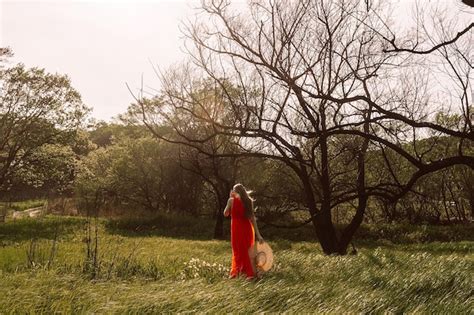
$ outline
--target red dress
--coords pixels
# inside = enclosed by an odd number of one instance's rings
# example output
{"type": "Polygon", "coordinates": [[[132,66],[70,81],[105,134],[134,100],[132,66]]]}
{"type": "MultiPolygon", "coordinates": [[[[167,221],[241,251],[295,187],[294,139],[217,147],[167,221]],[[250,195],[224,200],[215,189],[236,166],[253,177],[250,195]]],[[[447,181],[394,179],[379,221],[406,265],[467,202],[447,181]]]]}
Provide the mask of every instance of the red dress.
{"type": "Polygon", "coordinates": [[[234,196],[231,211],[231,234],[232,256],[232,265],[230,273],[232,277],[238,276],[239,273],[245,273],[247,277],[253,277],[254,273],[249,256],[249,250],[254,244],[254,229],[250,219],[245,216],[245,208],[239,197],[234,196]]]}

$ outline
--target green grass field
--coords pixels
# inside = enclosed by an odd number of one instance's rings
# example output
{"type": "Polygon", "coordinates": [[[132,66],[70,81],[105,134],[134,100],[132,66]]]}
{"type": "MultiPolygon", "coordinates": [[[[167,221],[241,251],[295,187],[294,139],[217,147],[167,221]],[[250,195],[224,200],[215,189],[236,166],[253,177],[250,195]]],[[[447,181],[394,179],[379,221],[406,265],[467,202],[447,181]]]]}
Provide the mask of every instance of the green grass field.
{"type": "Polygon", "coordinates": [[[215,313],[232,312],[245,313],[249,312],[370,313],[435,313],[472,314],[474,309],[474,235],[472,226],[452,227],[411,227],[393,226],[363,227],[356,242],[359,254],[342,257],[329,257],[322,254],[319,245],[314,241],[311,226],[297,230],[279,230],[262,227],[262,233],[274,249],[276,261],[274,269],[257,282],[240,279],[227,280],[231,252],[229,242],[211,240],[212,222],[204,219],[159,217],[146,221],[135,220],[117,221],[99,220],[99,256],[95,278],[85,266],[85,219],[48,216],[38,221],[28,219],[0,224],[0,313],[49,313],[53,312],[84,313],[203,312],[215,313]]]}

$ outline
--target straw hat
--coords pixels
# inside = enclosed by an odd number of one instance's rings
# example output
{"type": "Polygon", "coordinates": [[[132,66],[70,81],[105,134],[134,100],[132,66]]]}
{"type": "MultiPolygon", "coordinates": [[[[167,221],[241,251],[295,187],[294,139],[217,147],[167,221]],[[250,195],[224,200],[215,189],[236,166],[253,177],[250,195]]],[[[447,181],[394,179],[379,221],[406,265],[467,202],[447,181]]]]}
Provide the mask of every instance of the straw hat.
{"type": "Polygon", "coordinates": [[[261,242],[263,243],[256,242],[256,254],[255,258],[256,266],[259,270],[266,271],[270,270],[273,264],[273,253],[271,248],[267,242],[261,242]]]}

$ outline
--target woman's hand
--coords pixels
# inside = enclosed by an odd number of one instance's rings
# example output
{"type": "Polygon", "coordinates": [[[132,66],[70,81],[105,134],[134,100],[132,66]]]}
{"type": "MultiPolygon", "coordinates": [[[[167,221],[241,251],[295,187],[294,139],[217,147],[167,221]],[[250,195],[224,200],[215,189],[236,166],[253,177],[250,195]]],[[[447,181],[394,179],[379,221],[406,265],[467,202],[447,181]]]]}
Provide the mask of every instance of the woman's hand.
{"type": "Polygon", "coordinates": [[[230,214],[232,206],[233,198],[229,198],[227,202],[227,204],[225,208],[223,213],[225,217],[228,217],[230,214]]]}
{"type": "Polygon", "coordinates": [[[255,240],[259,243],[260,243],[264,242],[263,238],[260,233],[257,225],[256,218],[254,214],[252,214],[252,216],[250,218],[251,221],[255,232],[255,240]]]}

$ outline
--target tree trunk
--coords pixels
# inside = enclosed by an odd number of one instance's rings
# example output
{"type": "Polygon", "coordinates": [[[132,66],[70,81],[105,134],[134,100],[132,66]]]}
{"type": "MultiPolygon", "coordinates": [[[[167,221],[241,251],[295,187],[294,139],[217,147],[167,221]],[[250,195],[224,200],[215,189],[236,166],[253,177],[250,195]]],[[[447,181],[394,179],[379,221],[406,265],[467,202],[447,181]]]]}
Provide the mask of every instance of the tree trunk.
{"type": "MultiPolygon", "coordinates": [[[[327,254],[333,254],[338,252],[338,240],[332,220],[331,209],[331,184],[329,172],[329,163],[327,139],[324,135],[320,141],[321,157],[321,178],[320,180],[322,192],[321,211],[321,215],[318,221],[316,228],[320,230],[318,238],[320,237],[320,242],[324,252],[327,254]]],[[[323,128],[325,127],[325,122],[324,115],[321,115],[323,128]]]]}
{"type": "Polygon", "coordinates": [[[319,242],[324,253],[329,255],[334,254],[338,254],[338,241],[335,229],[330,217],[327,212],[321,212],[317,216],[313,218],[313,223],[316,233],[319,242]]]}
{"type": "Polygon", "coordinates": [[[363,197],[359,198],[359,202],[358,207],[356,213],[351,222],[344,230],[341,237],[339,244],[338,253],[342,255],[347,254],[347,249],[352,240],[353,237],[363,221],[365,211],[367,204],[367,198],[363,197]]]}
{"type": "MultiPolygon", "coordinates": [[[[366,192],[365,176],[366,170],[365,156],[368,148],[369,142],[368,138],[364,138],[360,148],[357,154],[357,178],[356,182],[357,186],[358,204],[356,212],[350,223],[343,231],[339,242],[338,253],[342,255],[347,254],[347,248],[356,232],[363,221],[368,199],[366,192]]],[[[370,119],[371,108],[369,108],[368,114],[365,118],[364,129],[365,134],[370,132],[369,127],[368,119],[370,119]]]]}
{"type": "MultiPolygon", "coordinates": [[[[318,211],[312,185],[311,184],[310,178],[305,167],[301,165],[299,175],[302,182],[306,198],[307,204],[312,220],[316,235],[324,253],[329,255],[338,253],[338,242],[336,232],[331,217],[329,185],[329,176],[327,175],[326,180],[320,180],[323,187],[323,196],[326,197],[322,202],[321,209],[318,211]]],[[[327,153],[326,155],[326,162],[327,160],[327,153]]],[[[327,172],[327,166],[325,171],[327,172]]]]}
{"type": "MultiPolygon", "coordinates": [[[[217,205],[218,209],[216,210],[215,217],[215,223],[213,239],[223,239],[224,237],[224,227],[223,229],[224,221],[224,217],[223,213],[225,206],[226,208],[227,200],[227,194],[217,190],[216,188],[217,201],[218,199],[217,205]]],[[[226,191],[226,186],[222,191],[226,191]]]]}
{"type": "Polygon", "coordinates": [[[224,231],[223,227],[224,219],[223,212],[223,208],[217,209],[216,218],[214,230],[214,234],[213,238],[216,239],[223,239],[224,237],[224,231]]]}

